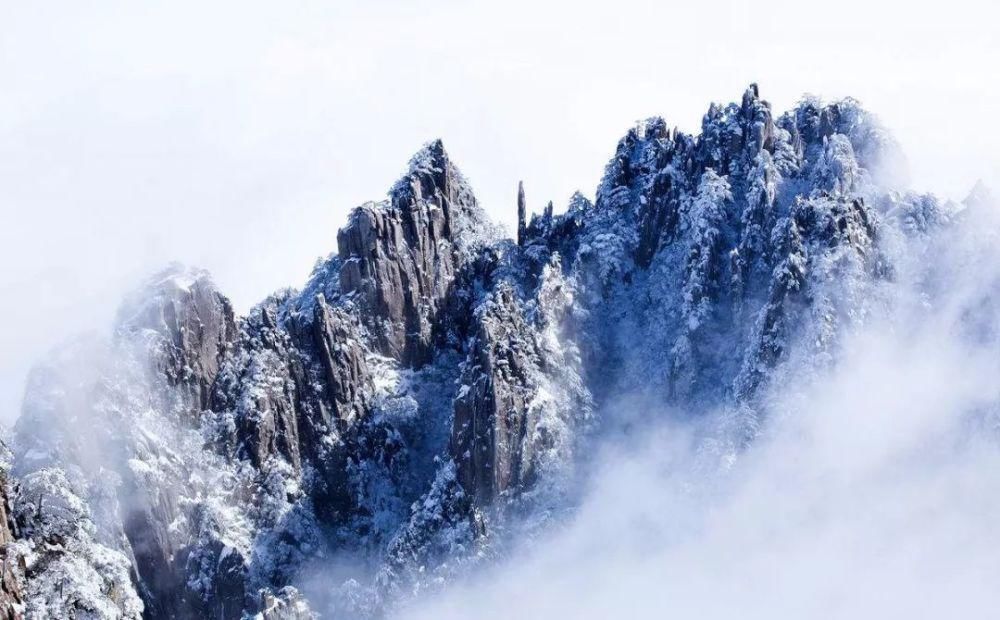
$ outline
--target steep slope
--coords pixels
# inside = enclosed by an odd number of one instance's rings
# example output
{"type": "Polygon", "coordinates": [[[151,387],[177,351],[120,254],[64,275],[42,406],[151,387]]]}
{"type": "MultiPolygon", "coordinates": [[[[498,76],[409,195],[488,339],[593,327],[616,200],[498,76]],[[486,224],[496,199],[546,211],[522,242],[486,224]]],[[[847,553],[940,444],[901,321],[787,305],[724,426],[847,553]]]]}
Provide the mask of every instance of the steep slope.
{"type": "Polygon", "coordinates": [[[22,617],[24,606],[24,595],[25,567],[22,557],[13,546],[17,535],[16,523],[10,513],[12,507],[8,476],[10,455],[5,444],[3,449],[3,470],[0,479],[0,564],[0,618],[11,620],[22,617]]]}
{"type": "Polygon", "coordinates": [[[810,99],[777,119],[752,85],[738,104],[711,105],[697,137],[670,130],[662,118],[643,121],[622,138],[592,201],[575,194],[565,212],[556,215],[551,204],[528,221],[524,188],[518,188],[518,240],[504,239],[490,223],[439,140],[421,149],[385,201],[358,206],[337,236],[337,252],[319,263],[302,291],[278,291],[240,318],[205,273],[171,266],[124,302],[111,339],[70,345],[35,370],[13,442],[15,550],[24,565],[9,596],[11,610],[24,603],[33,617],[310,617],[314,610],[364,618],[388,613],[398,601],[448,581],[447,576],[501,553],[516,521],[522,535],[569,510],[586,455],[606,433],[640,424],[613,405],[627,395],[651,412],[673,407],[695,417],[721,408],[731,413],[724,440],[733,452],[752,441],[765,410],[760,400],[765,385],[835,360],[840,334],[891,301],[882,291],[899,249],[946,228],[959,207],[890,188],[885,173],[896,146],[870,115],[851,100],[825,106],[810,99]]]}

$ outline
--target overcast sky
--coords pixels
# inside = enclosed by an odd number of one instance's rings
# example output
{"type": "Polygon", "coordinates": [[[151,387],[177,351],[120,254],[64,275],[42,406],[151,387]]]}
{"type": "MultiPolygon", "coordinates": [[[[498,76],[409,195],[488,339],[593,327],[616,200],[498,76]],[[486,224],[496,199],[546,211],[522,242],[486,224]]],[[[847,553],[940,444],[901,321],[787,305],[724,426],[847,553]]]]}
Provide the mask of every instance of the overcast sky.
{"type": "Polygon", "coordinates": [[[0,405],[0,420],[15,418],[29,363],[69,334],[106,324],[123,289],[170,259],[206,267],[242,311],[277,287],[302,284],[316,258],[335,249],[336,231],[351,206],[382,196],[420,144],[440,136],[492,216],[509,224],[514,217],[516,181],[524,179],[530,207],[537,209],[550,199],[561,206],[576,188],[591,195],[618,139],[636,119],[660,114],[683,130],[695,131],[710,101],[735,101],[752,80],[780,112],[809,92],[828,98],[855,96],[884,119],[907,151],[915,187],[960,199],[979,177],[997,188],[1000,45],[996,42],[997,10],[987,1],[954,0],[941,3],[803,2],[637,2],[453,1],[281,2],[61,2],[0,0],[0,405]]]}

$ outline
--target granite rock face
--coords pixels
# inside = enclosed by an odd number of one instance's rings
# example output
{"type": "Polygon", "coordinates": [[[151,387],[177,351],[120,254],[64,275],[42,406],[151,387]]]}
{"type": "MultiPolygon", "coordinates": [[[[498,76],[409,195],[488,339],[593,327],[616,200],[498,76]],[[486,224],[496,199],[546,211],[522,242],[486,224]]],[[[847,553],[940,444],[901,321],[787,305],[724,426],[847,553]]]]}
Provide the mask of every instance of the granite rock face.
{"type": "Polygon", "coordinates": [[[380,617],[401,602],[500,552],[516,533],[570,510],[585,460],[603,436],[642,425],[613,407],[624,396],[643,403],[642,412],[673,407],[697,416],[720,410],[739,412],[721,444],[736,452],[755,438],[767,387],[802,369],[834,362],[842,333],[867,319],[894,272],[894,249],[949,228],[957,206],[885,185],[883,172],[896,147],[874,118],[851,100],[826,105],[811,98],[777,118],[753,85],[737,103],[710,106],[698,135],[685,135],[657,117],[637,124],[618,144],[592,201],[578,192],[561,214],[551,205],[529,217],[522,185],[518,190],[516,241],[498,234],[439,140],[419,151],[385,200],[357,207],[337,235],[337,252],[319,262],[303,290],[280,290],[240,317],[205,273],[176,267],[156,276],[124,302],[111,342],[69,346],[35,369],[13,440],[9,518],[0,518],[5,565],[0,588],[0,613],[47,617],[243,618],[380,617]]]}
{"type": "Polygon", "coordinates": [[[123,338],[142,338],[148,341],[153,372],[164,377],[170,390],[193,415],[209,407],[212,388],[221,363],[236,334],[235,316],[231,304],[214,286],[206,273],[194,271],[177,278],[168,270],[159,280],[151,282],[140,299],[130,300],[122,307],[118,328],[123,338]]]}
{"type": "Polygon", "coordinates": [[[337,234],[339,256],[341,260],[340,286],[344,295],[353,295],[380,352],[411,366],[424,364],[432,358],[434,330],[457,273],[467,259],[467,246],[472,247],[486,234],[486,220],[470,189],[448,157],[441,142],[437,141],[427,146],[412,159],[409,172],[393,186],[388,202],[366,204],[351,213],[348,225],[337,234]]]}
{"type": "Polygon", "coordinates": [[[533,374],[540,372],[540,358],[531,330],[524,318],[513,287],[503,284],[483,304],[477,318],[477,327],[460,381],[463,387],[456,399],[452,444],[453,455],[458,465],[458,480],[478,504],[487,504],[506,491],[517,488],[531,480],[533,473],[531,446],[528,436],[532,429],[528,418],[530,400],[537,386],[533,385],[533,374]]]}
{"type": "Polygon", "coordinates": [[[371,379],[359,333],[351,317],[341,310],[329,306],[321,296],[316,302],[313,328],[317,348],[326,380],[327,396],[332,404],[335,417],[343,424],[349,424],[367,412],[366,395],[372,392],[371,379]]]}
{"type": "Polygon", "coordinates": [[[0,476],[0,617],[4,620],[19,620],[24,617],[24,584],[26,567],[23,555],[19,554],[14,544],[17,532],[16,524],[11,513],[11,494],[8,490],[7,472],[5,469],[0,476]]]}

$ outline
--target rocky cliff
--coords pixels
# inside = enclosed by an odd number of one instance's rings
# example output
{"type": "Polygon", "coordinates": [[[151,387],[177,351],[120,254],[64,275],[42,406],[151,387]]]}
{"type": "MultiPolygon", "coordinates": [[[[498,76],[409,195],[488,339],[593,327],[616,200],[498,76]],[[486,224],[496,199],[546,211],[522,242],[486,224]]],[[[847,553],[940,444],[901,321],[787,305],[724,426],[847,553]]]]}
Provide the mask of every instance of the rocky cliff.
{"type": "Polygon", "coordinates": [[[336,236],[338,250],[320,262],[303,289],[277,292],[240,317],[204,272],[171,266],[126,300],[110,340],[74,342],[35,368],[14,436],[10,515],[0,511],[5,560],[0,586],[0,613],[33,617],[261,618],[375,617],[503,548],[511,520],[532,513],[540,523],[568,509],[581,463],[602,435],[635,424],[613,406],[624,396],[698,415],[721,408],[737,412],[724,440],[737,453],[757,433],[764,387],[804,368],[831,363],[845,328],[866,320],[894,272],[892,248],[949,226],[962,207],[892,188],[881,174],[896,147],[874,118],[851,99],[827,105],[810,99],[777,117],[752,85],[738,103],[710,106],[698,135],[682,134],[657,117],[638,124],[620,140],[592,201],[577,193],[558,215],[551,203],[529,219],[525,189],[519,186],[517,241],[497,233],[439,140],[422,148],[384,201],[357,207],[336,236]]]}

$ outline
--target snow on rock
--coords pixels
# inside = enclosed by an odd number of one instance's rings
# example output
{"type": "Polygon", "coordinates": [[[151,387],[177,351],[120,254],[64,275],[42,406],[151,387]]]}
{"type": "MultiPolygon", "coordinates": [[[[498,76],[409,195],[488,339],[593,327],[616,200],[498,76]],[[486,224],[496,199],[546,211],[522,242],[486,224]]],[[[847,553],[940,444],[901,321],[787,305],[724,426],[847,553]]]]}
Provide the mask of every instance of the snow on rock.
{"type": "MultiPolygon", "coordinates": [[[[204,272],[174,266],[146,282],[122,304],[113,338],[80,339],[55,351],[33,371],[12,443],[9,498],[0,611],[42,618],[248,618],[377,617],[532,536],[569,511],[589,454],[603,435],[640,428],[646,421],[629,412],[677,409],[691,416],[716,415],[705,453],[725,464],[753,441],[763,422],[765,386],[836,362],[841,335],[891,304],[883,285],[902,268],[900,255],[928,256],[987,200],[979,189],[961,206],[904,190],[897,145],[876,119],[851,99],[828,104],[810,97],[778,117],[752,84],[737,103],[710,105],[698,135],[686,135],[656,117],[635,125],[619,142],[591,201],[578,192],[559,215],[552,204],[529,218],[522,192],[517,243],[498,234],[439,140],[420,149],[384,201],[358,206],[337,235],[337,252],[319,261],[301,291],[279,290],[240,318],[204,272]],[[614,407],[624,394],[650,407],[614,407]]],[[[930,300],[940,274],[905,266],[926,282],[930,300]]]]}

